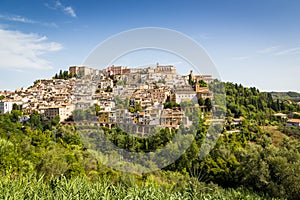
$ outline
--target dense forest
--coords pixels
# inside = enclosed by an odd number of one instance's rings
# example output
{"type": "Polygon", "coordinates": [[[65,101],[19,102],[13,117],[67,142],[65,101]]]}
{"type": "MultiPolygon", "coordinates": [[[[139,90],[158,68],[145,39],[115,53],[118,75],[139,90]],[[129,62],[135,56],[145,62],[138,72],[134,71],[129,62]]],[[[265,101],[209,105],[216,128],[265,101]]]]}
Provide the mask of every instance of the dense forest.
{"type": "MultiPolygon", "coordinates": [[[[158,171],[140,174],[133,174],[120,172],[102,163],[103,159],[92,146],[87,146],[79,132],[80,128],[71,123],[67,124],[59,124],[59,118],[49,120],[37,113],[31,113],[29,121],[20,124],[19,119],[24,113],[16,107],[10,114],[0,114],[0,199],[94,199],[98,198],[133,199],[138,197],[145,199],[269,199],[273,198],[288,199],[300,199],[300,127],[287,127],[284,119],[278,118],[273,115],[278,112],[288,114],[300,111],[300,107],[293,101],[282,99],[274,99],[271,93],[261,92],[255,88],[247,88],[237,84],[225,83],[226,95],[226,121],[224,129],[216,144],[207,156],[201,158],[200,150],[208,128],[205,122],[205,118],[201,120],[191,145],[175,162],[158,171]],[[233,123],[235,119],[240,119],[240,123],[233,123]]],[[[177,130],[161,129],[157,134],[147,138],[141,138],[125,133],[121,128],[103,129],[101,129],[108,139],[121,148],[134,152],[143,152],[161,148],[171,141],[177,130]]],[[[87,114],[96,114],[96,109],[91,108],[88,113],[81,113],[82,117],[87,114]]],[[[209,116],[210,111],[206,109],[205,116],[209,116]]]]}

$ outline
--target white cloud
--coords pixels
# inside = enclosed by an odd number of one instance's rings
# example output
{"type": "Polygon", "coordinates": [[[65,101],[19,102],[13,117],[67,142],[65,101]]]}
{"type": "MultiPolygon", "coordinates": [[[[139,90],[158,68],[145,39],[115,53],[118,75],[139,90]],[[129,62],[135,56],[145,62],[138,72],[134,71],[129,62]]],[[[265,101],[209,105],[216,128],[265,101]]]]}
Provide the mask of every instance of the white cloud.
{"type": "Polygon", "coordinates": [[[67,6],[63,5],[60,1],[55,1],[55,4],[53,5],[52,6],[47,3],[44,4],[46,7],[54,10],[59,10],[72,17],[76,18],[77,16],[76,12],[75,11],[71,6],[67,6]]]}
{"type": "Polygon", "coordinates": [[[74,10],[71,6],[67,6],[69,7],[65,7],[64,10],[64,11],[70,15],[70,16],[75,17],[76,17],[76,14],[74,10]]]}
{"type": "Polygon", "coordinates": [[[27,34],[17,31],[15,31],[0,29],[0,68],[21,69],[27,68],[36,69],[49,69],[53,68],[50,62],[42,57],[50,52],[58,51],[62,49],[62,45],[60,43],[52,42],[47,42],[47,36],[41,36],[34,34],[27,34]]]}
{"type": "Polygon", "coordinates": [[[18,22],[30,24],[36,24],[46,26],[52,27],[56,27],[58,26],[54,23],[48,23],[37,21],[30,19],[28,19],[28,18],[16,15],[0,15],[0,19],[13,22],[18,22]]]}
{"type": "Polygon", "coordinates": [[[300,47],[294,47],[296,48],[292,48],[280,51],[273,54],[273,55],[277,56],[286,55],[299,55],[300,53],[300,47]]]}

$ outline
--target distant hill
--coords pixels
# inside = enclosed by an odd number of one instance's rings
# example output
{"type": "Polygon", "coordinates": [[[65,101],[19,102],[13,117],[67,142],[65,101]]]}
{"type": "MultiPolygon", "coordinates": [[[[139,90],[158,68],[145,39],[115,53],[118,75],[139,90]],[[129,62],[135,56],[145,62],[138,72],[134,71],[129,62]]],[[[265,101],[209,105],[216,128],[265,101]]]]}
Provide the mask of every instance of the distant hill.
{"type": "Polygon", "coordinates": [[[290,91],[288,92],[270,92],[270,93],[274,99],[287,100],[289,99],[297,102],[300,102],[300,93],[290,91]]]}

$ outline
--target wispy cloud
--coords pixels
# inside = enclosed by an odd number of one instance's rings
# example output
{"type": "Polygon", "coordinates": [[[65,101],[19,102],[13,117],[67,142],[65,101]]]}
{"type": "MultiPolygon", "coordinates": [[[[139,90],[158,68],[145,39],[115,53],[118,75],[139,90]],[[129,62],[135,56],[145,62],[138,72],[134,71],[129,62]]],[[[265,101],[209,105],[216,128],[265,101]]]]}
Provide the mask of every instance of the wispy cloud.
{"type": "Polygon", "coordinates": [[[47,42],[48,38],[45,36],[41,36],[34,34],[26,34],[18,31],[14,31],[2,29],[0,29],[0,57],[3,59],[0,59],[0,68],[5,68],[16,69],[20,70],[25,68],[40,69],[49,69],[53,68],[50,62],[42,57],[50,52],[60,51],[64,47],[60,43],[52,42],[47,42]]]}
{"type": "Polygon", "coordinates": [[[280,51],[273,54],[273,55],[277,56],[286,55],[299,55],[300,53],[300,47],[294,47],[296,48],[292,48],[280,51]]]}
{"type": "Polygon", "coordinates": [[[54,5],[49,5],[51,4],[45,3],[44,5],[49,8],[55,10],[59,10],[72,17],[75,18],[77,17],[77,15],[73,7],[71,6],[67,6],[63,5],[60,1],[55,1],[54,5]]]}
{"type": "Polygon", "coordinates": [[[293,55],[299,55],[300,53],[300,47],[296,47],[287,49],[283,49],[282,47],[278,45],[279,46],[275,46],[267,47],[268,48],[258,50],[257,53],[262,54],[268,54],[272,56],[276,56],[293,55]]]}
{"type": "Polygon", "coordinates": [[[28,19],[24,17],[18,16],[10,16],[0,15],[0,19],[4,19],[4,20],[17,22],[30,23],[32,24],[36,22],[35,21],[28,19]]]}
{"type": "Polygon", "coordinates": [[[258,50],[257,53],[263,54],[267,54],[272,53],[279,49],[280,48],[279,44],[278,46],[273,46],[258,50]]]}
{"type": "Polygon", "coordinates": [[[27,17],[24,17],[16,15],[0,15],[0,19],[13,22],[17,22],[31,24],[37,24],[39,25],[52,27],[56,27],[58,26],[54,23],[47,23],[34,20],[26,18],[27,17]]]}
{"type": "Polygon", "coordinates": [[[70,16],[75,17],[76,17],[76,14],[73,8],[69,6],[67,7],[66,8],[65,6],[64,11],[70,15],[70,16]]]}

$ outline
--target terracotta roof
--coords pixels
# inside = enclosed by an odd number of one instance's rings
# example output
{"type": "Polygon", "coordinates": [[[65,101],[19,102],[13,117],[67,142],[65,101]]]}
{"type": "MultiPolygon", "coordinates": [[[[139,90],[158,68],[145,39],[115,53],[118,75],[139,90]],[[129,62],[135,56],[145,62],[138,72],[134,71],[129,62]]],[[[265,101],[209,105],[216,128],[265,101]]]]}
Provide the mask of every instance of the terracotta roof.
{"type": "Polygon", "coordinates": [[[289,122],[292,123],[300,123],[300,119],[291,119],[287,120],[288,124],[289,122]]]}

